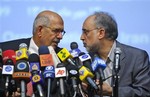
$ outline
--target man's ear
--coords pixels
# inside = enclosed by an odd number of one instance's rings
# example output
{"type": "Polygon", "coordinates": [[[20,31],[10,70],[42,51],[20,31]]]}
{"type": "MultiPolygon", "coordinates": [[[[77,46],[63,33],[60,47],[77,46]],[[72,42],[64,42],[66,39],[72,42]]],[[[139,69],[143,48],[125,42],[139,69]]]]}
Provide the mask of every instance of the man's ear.
{"type": "Polygon", "coordinates": [[[38,26],[37,31],[38,37],[40,38],[42,36],[42,32],[43,26],[38,26]]]}
{"type": "Polygon", "coordinates": [[[101,39],[105,37],[105,29],[103,28],[99,28],[98,31],[98,38],[101,39]]]}

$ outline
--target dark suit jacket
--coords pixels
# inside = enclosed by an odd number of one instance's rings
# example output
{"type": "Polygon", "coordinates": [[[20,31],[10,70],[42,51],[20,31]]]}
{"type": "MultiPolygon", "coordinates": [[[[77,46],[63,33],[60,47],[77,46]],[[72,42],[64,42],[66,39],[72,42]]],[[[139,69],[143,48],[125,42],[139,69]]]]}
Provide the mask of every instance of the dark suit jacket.
{"type": "Polygon", "coordinates": [[[29,48],[30,40],[32,38],[23,38],[25,39],[21,39],[10,41],[0,43],[0,47],[2,50],[3,51],[10,49],[15,51],[19,49],[19,45],[22,43],[26,43],[29,48]]]}
{"type": "Polygon", "coordinates": [[[150,97],[150,64],[148,55],[146,51],[139,49],[126,45],[122,44],[118,42],[117,42],[116,46],[120,48],[122,52],[120,56],[120,68],[121,66],[119,73],[120,77],[119,82],[119,97],[150,97]]]}

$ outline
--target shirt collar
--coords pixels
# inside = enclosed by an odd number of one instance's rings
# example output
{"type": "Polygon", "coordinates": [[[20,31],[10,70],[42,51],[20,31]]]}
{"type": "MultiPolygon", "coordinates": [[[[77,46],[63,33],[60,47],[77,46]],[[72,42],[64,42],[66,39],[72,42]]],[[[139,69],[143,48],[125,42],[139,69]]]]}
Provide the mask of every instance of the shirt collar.
{"type": "Polygon", "coordinates": [[[110,51],[108,55],[108,59],[112,62],[114,62],[114,52],[116,48],[116,42],[115,40],[110,51]]]}
{"type": "Polygon", "coordinates": [[[35,43],[33,39],[33,36],[30,41],[29,50],[31,53],[35,53],[38,54],[38,47],[35,43]]]}

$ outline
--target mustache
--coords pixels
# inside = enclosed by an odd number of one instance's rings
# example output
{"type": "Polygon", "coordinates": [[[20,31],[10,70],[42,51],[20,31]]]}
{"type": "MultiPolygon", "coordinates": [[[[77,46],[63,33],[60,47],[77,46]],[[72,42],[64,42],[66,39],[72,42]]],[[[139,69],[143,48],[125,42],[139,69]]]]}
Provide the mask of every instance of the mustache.
{"type": "Polygon", "coordinates": [[[60,41],[60,39],[54,39],[55,44],[56,43],[59,43],[60,41]]]}

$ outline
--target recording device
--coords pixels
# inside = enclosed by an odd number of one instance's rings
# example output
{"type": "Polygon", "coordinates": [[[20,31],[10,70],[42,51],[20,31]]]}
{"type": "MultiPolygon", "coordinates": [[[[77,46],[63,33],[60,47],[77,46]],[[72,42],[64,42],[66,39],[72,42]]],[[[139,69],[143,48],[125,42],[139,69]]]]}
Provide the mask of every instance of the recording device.
{"type": "Polygon", "coordinates": [[[4,62],[2,72],[3,76],[4,74],[5,82],[5,86],[7,92],[8,90],[9,85],[10,87],[10,80],[12,79],[12,75],[14,71],[14,64],[16,64],[15,56],[16,58],[15,53],[15,51],[13,50],[7,50],[2,53],[3,57],[3,64],[4,62]]]}
{"type": "Polygon", "coordinates": [[[40,46],[38,50],[40,59],[41,69],[43,71],[47,65],[48,66],[55,65],[53,63],[53,59],[51,53],[50,55],[49,50],[47,46],[40,46]]]}
{"type": "Polygon", "coordinates": [[[57,68],[55,68],[55,79],[56,77],[59,81],[60,93],[62,97],[64,97],[65,93],[64,80],[65,76],[66,78],[66,72],[67,74],[66,68],[63,63],[59,63],[57,66],[57,68]]]}
{"type": "Polygon", "coordinates": [[[94,59],[91,65],[93,71],[98,72],[100,76],[101,81],[105,80],[104,72],[103,71],[106,67],[105,61],[99,58],[97,54],[95,54],[94,57],[94,59]]]}
{"type": "Polygon", "coordinates": [[[39,60],[40,62],[39,56],[37,54],[33,53],[34,54],[30,54],[29,59],[30,69],[31,75],[32,73],[31,79],[33,87],[33,90],[36,95],[37,96],[44,97],[43,87],[42,87],[44,83],[40,70],[40,65],[39,60]]]}
{"type": "Polygon", "coordinates": [[[76,42],[72,42],[70,45],[71,50],[69,51],[73,57],[73,59],[74,59],[76,64],[78,67],[81,66],[79,62],[79,58],[78,57],[81,52],[79,48],[78,50],[78,44],[76,42]]]}
{"type": "Polygon", "coordinates": [[[29,71],[29,65],[27,61],[25,60],[18,60],[14,68],[13,78],[16,79],[14,80],[21,84],[21,97],[26,97],[26,82],[27,84],[30,80],[30,77],[31,75],[29,71]]]}
{"type": "Polygon", "coordinates": [[[51,54],[53,59],[54,65],[55,68],[59,62],[60,63],[61,63],[55,51],[52,46],[48,46],[49,51],[51,54]]]}
{"type": "Polygon", "coordinates": [[[66,48],[64,48],[57,53],[57,54],[61,61],[64,62],[66,61],[73,65],[76,65],[73,59],[72,60],[73,57],[66,48]]]}

